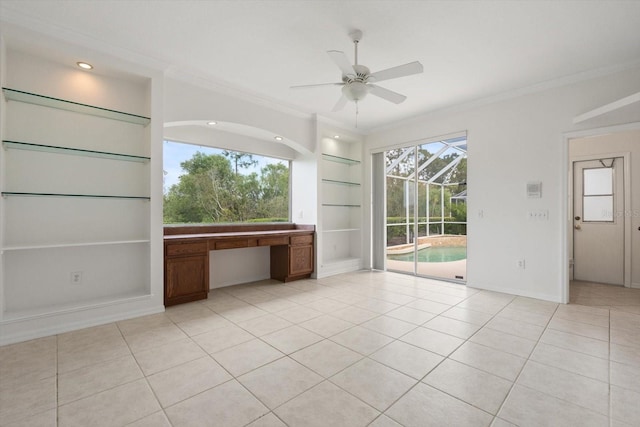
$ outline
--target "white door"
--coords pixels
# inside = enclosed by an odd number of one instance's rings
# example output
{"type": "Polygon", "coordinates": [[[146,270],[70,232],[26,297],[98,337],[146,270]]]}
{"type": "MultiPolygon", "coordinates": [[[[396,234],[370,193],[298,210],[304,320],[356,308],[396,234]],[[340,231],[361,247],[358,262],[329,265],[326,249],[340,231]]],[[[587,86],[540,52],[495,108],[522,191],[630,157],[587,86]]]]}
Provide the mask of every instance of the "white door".
{"type": "Polygon", "coordinates": [[[573,226],[574,257],[573,276],[574,280],[620,285],[624,285],[624,170],[624,157],[574,162],[574,213],[573,226]]]}

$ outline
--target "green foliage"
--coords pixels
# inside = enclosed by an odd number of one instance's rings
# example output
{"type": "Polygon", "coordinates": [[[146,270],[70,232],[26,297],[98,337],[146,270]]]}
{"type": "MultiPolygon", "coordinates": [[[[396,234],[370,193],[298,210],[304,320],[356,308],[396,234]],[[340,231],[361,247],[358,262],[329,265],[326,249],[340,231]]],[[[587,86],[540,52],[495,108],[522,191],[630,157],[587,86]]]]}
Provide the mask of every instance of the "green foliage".
{"type": "Polygon", "coordinates": [[[190,159],[180,163],[185,174],[181,175],[177,184],[171,186],[164,196],[164,223],[218,223],[259,221],[288,221],[289,173],[288,167],[282,164],[268,165],[261,169],[260,175],[253,173],[243,175],[238,172],[238,168],[247,168],[258,163],[248,154],[225,151],[222,155],[208,155],[198,152],[190,159]]]}

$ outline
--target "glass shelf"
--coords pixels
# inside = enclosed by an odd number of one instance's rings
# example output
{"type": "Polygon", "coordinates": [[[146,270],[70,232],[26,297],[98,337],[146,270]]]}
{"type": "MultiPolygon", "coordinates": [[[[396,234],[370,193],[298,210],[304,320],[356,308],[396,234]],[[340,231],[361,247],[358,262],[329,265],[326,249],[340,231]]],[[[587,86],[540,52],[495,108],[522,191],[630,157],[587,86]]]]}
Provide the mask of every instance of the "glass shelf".
{"type": "Polygon", "coordinates": [[[150,243],[150,240],[126,240],[122,241],[116,241],[94,242],[61,244],[41,245],[15,246],[11,246],[2,248],[2,251],[16,251],[23,250],[46,249],[66,248],[71,247],[99,246],[108,245],[116,245],[139,244],[150,243]]]}
{"type": "Polygon", "coordinates": [[[49,197],[65,197],[88,198],[115,199],[125,199],[146,200],[150,200],[150,197],[134,196],[105,195],[72,194],[56,193],[48,193],[26,192],[2,192],[1,194],[3,197],[8,196],[17,196],[38,197],[42,196],[49,197]]]}
{"type": "Polygon", "coordinates": [[[358,160],[341,157],[323,153],[322,156],[325,160],[344,164],[351,165],[360,164],[360,161],[358,160]]]}
{"type": "Polygon", "coordinates": [[[343,229],[331,229],[323,230],[323,233],[345,233],[358,232],[362,230],[359,228],[345,228],[343,229]]]}
{"type": "Polygon", "coordinates": [[[111,119],[145,126],[150,123],[150,118],[142,116],[118,111],[65,100],[27,92],[6,88],[2,88],[4,94],[6,99],[48,107],[111,119]]]}
{"type": "Polygon", "coordinates": [[[331,207],[361,207],[361,205],[357,204],[322,204],[322,206],[331,207]]]}
{"type": "Polygon", "coordinates": [[[361,184],[356,182],[352,182],[336,180],[328,179],[322,179],[322,182],[332,184],[342,185],[353,186],[360,186],[361,184]]]}
{"type": "Polygon", "coordinates": [[[7,148],[34,151],[66,154],[117,160],[137,162],[143,163],[150,161],[149,157],[131,155],[82,149],[29,143],[14,141],[3,140],[3,145],[7,148]]]}

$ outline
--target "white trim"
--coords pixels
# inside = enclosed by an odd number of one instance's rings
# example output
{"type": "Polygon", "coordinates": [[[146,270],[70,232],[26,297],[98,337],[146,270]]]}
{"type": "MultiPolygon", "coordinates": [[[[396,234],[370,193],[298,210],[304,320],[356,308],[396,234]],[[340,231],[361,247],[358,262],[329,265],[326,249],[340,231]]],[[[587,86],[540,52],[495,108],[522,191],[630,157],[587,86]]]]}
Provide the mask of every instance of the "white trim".
{"type": "MultiPolygon", "coordinates": [[[[538,299],[548,301],[559,303],[565,303],[562,299],[562,295],[555,294],[539,293],[526,290],[522,289],[514,289],[510,288],[508,291],[508,294],[516,296],[520,296],[538,299]]],[[[467,282],[466,286],[473,289],[493,291],[501,293],[505,293],[505,288],[484,283],[480,284],[474,283],[476,284],[471,285],[467,282]]]]}
{"type": "Polygon", "coordinates": [[[82,33],[56,24],[49,20],[42,20],[13,9],[5,4],[0,3],[0,13],[6,32],[15,37],[17,32],[19,37],[28,39],[38,36],[44,39],[50,39],[66,43],[71,46],[77,46],[111,56],[110,60],[119,63],[123,61],[127,61],[129,70],[135,66],[144,68],[145,70],[136,69],[136,72],[145,75],[151,71],[163,71],[169,66],[168,62],[108,43],[89,34],[82,33]]]}
{"type": "Polygon", "coordinates": [[[58,334],[76,330],[152,314],[164,312],[165,308],[161,301],[157,304],[155,295],[148,295],[99,304],[86,306],[14,319],[8,319],[0,322],[0,346],[58,334]]]}
{"type": "MultiPolygon", "coordinates": [[[[210,76],[200,76],[188,70],[170,68],[165,72],[165,77],[178,81],[196,86],[200,88],[210,90],[219,94],[229,96],[250,103],[277,111],[291,116],[309,120],[313,119],[315,113],[309,110],[305,111],[300,108],[254,92],[251,92],[247,89],[234,86],[227,82],[216,81],[210,76]]],[[[344,127],[345,123],[340,125],[344,127]]]]}
{"type": "Polygon", "coordinates": [[[400,128],[412,125],[424,121],[426,117],[430,117],[435,115],[461,112],[488,105],[524,96],[589,80],[614,74],[635,68],[640,67],[640,61],[636,60],[631,62],[604,67],[554,79],[528,86],[470,101],[459,104],[437,108],[419,113],[414,116],[385,125],[374,127],[367,129],[367,135],[400,128]]]}
{"type": "Polygon", "coordinates": [[[635,103],[640,101],[640,92],[631,95],[620,99],[597,108],[577,116],[573,118],[573,123],[577,124],[582,122],[605,114],[635,103]]]}

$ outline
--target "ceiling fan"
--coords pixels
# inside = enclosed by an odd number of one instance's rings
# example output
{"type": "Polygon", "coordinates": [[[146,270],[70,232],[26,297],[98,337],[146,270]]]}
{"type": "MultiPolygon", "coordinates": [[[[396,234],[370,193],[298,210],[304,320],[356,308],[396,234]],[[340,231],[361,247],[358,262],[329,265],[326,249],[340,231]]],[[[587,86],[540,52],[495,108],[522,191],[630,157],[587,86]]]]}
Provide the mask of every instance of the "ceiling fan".
{"type": "Polygon", "coordinates": [[[369,93],[396,104],[400,104],[405,100],[406,96],[374,84],[381,81],[422,73],[424,68],[421,63],[417,61],[371,73],[368,67],[358,64],[358,44],[362,37],[362,31],[355,30],[349,34],[355,46],[355,64],[352,66],[344,52],[332,50],[326,52],[342,72],[342,82],[292,86],[292,89],[319,87],[326,86],[342,86],[342,95],[333,108],[334,112],[342,110],[348,101],[353,101],[357,104],[369,93]]]}

